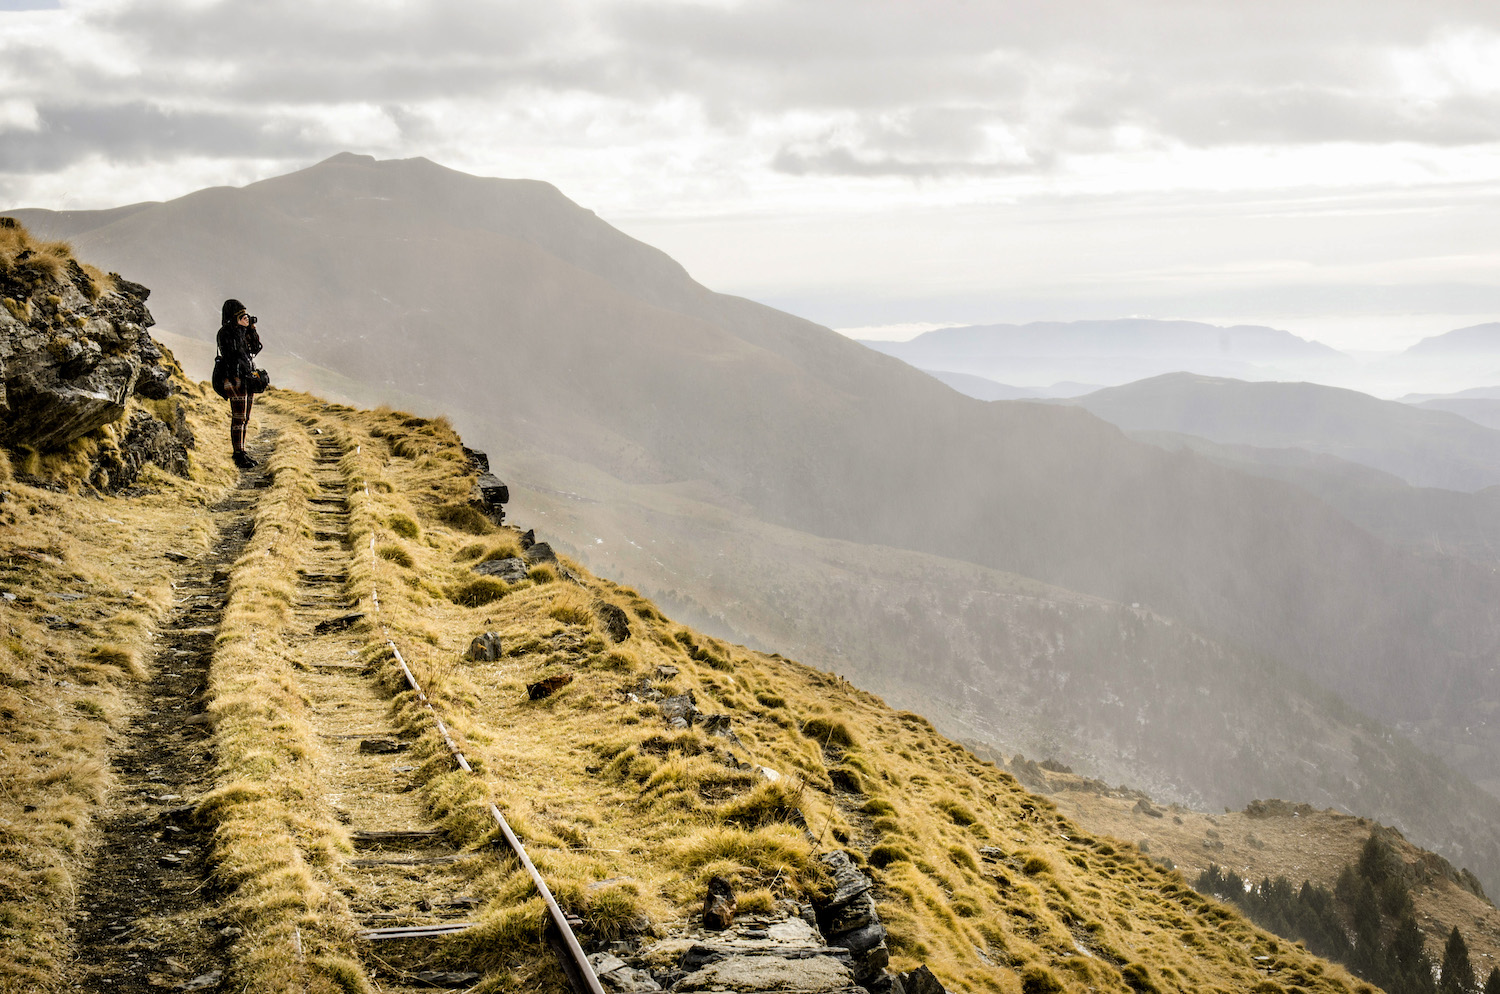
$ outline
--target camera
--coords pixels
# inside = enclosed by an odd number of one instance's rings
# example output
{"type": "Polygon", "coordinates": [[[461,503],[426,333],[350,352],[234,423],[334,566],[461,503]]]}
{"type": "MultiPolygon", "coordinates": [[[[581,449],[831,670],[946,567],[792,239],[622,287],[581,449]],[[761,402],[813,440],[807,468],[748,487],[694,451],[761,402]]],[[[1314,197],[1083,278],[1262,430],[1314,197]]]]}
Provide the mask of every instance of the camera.
{"type": "Polygon", "coordinates": [[[249,315],[248,320],[250,325],[253,326],[257,324],[258,318],[253,315],[249,315]]]}

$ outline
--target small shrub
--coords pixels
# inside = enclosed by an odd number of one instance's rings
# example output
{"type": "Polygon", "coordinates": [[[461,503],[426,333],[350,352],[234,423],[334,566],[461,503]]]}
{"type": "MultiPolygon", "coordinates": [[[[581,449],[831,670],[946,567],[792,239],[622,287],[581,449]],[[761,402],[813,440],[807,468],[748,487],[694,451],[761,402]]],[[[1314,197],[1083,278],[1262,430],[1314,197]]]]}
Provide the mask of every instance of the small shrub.
{"type": "Polygon", "coordinates": [[[531,568],[527,573],[527,578],[537,585],[552,583],[558,579],[558,574],[550,565],[540,564],[531,568]]]}
{"type": "Polygon", "coordinates": [[[626,881],[602,889],[591,894],[583,916],[586,928],[596,937],[605,941],[617,939],[635,929],[641,916],[641,898],[637,886],[633,883],[626,881]]]}
{"type": "Polygon", "coordinates": [[[854,735],[843,722],[824,717],[815,717],[805,722],[801,730],[803,735],[817,741],[820,745],[847,748],[854,746],[856,742],[854,735]]]}
{"type": "Polygon", "coordinates": [[[87,653],[87,658],[95,664],[105,667],[116,667],[135,679],[140,680],[144,679],[149,675],[141,659],[141,655],[136,649],[109,643],[96,646],[87,653]]]}
{"type": "Polygon", "coordinates": [[[869,864],[881,869],[897,862],[908,862],[912,859],[910,853],[902,847],[891,844],[878,844],[871,849],[868,859],[869,864]]]}
{"type": "Polygon", "coordinates": [[[897,813],[895,808],[889,801],[878,798],[870,798],[858,809],[863,813],[873,816],[882,816],[893,815],[897,813]]]}
{"type": "Polygon", "coordinates": [[[1149,973],[1143,966],[1136,964],[1127,964],[1121,968],[1122,977],[1127,987],[1141,994],[1160,994],[1160,990],[1151,979],[1149,973]]]}
{"type": "Polygon", "coordinates": [[[954,824],[964,827],[972,825],[977,822],[977,816],[968,808],[956,800],[944,799],[935,803],[935,807],[946,814],[954,824]]]}
{"type": "Polygon", "coordinates": [[[968,850],[960,846],[951,846],[948,850],[949,858],[957,865],[978,873],[978,866],[974,857],[968,850]]]}
{"type": "Polygon", "coordinates": [[[408,569],[414,568],[415,560],[409,551],[403,547],[393,543],[380,546],[377,550],[377,555],[381,558],[395,563],[408,569]]]}
{"type": "Polygon", "coordinates": [[[772,914],[776,909],[776,897],[769,888],[759,888],[740,895],[736,899],[739,913],[750,914],[772,914]]]}
{"type": "Polygon", "coordinates": [[[1051,871],[1051,866],[1047,861],[1039,856],[1034,855],[1027,858],[1022,866],[1022,871],[1029,876],[1034,876],[1051,871]]]}
{"type": "Polygon", "coordinates": [[[582,600],[578,597],[566,596],[558,596],[548,612],[549,617],[566,624],[586,626],[592,624],[592,614],[586,601],[582,600]]]}
{"type": "Polygon", "coordinates": [[[389,516],[386,523],[393,532],[402,537],[409,539],[416,539],[419,534],[419,527],[416,521],[409,516],[398,512],[389,516]]]}
{"type": "Polygon", "coordinates": [[[758,691],[755,695],[756,700],[764,707],[776,709],[786,707],[786,702],[784,698],[775,694],[763,691],[758,691]]]}
{"type": "Polygon", "coordinates": [[[1022,994],[1063,994],[1065,989],[1050,972],[1042,968],[1032,968],[1025,971],[1022,977],[1022,994]]]}
{"type": "Polygon", "coordinates": [[[510,592],[510,587],[504,581],[491,577],[480,576],[467,580],[450,588],[446,591],[449,600],[458,605],[471,608],[485,605],[500,599],[510,592]]]}
{"type": "Polygon", "coordinates": [[[437,506],[432,513],[434,519],[458,530],[477,535],[485,535],[493,533],[496,529],[496,525],[470,504],[450,503],[437,506]]]}
{"type": "Polygon", "coordinates": [[[721,817],[727,822],[753,828],[776,822],[798,824],[803,820],[800,808],[800,790],[793,788],[785,777],[778,781],[763,783],[745,795],[728,802],[720,811],[721,817]]]}

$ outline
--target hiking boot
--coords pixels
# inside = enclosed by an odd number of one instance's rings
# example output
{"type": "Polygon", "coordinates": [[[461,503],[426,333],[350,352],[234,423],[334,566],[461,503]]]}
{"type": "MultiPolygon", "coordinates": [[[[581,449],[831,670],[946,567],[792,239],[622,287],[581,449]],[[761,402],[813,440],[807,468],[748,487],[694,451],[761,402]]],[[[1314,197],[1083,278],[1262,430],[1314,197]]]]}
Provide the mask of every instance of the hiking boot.
{"type": "Polygon", "coordinates": [[[233,454],[233,462],[238,468],[246,469],[255,467],[258,463],[245,452],[240,451],[233,454]]]}

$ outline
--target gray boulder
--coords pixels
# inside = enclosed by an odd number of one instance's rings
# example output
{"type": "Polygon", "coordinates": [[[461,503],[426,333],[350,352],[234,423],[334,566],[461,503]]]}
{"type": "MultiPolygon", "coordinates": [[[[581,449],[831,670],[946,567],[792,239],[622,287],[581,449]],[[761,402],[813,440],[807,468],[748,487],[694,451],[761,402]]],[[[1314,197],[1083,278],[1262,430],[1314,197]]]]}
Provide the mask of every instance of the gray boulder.
{"type": "Polygon", "coordinates": [[[525,561],[516,557],[510,557],[478,563],[473,569],[475,573],[499,578],[509,583],[514,583],[526,577],[529,567],[525,561]]]}
{"type": "Polygon", "coordinates": [[[59,448],[123,416],[128,398],[137,394],[153,399],[165,398],[172,392],[171,371],[163,364],[164,356],[145,330],[155,323],[145,305],[149,289],[116,277],[113,291],[101,294],[76,261],[70,260],[57,278],[23,278],[17,270],[0,273],[0,398],[0,443],[46,450],[59,448]]]}

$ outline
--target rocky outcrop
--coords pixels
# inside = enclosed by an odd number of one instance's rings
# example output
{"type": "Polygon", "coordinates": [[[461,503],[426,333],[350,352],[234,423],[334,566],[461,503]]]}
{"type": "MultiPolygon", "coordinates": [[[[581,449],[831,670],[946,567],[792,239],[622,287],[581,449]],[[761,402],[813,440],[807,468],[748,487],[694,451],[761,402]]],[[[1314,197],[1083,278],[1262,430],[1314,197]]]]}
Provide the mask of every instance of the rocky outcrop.
{"type": "Polygon", "coordinates": [[[146,465],[155,465],[185,478],[189,471],[188,450],[195,446],[195,437],[180,406],[175,409],[173,424],[169,424],[144,410],[137,410],[131,413],[123,436],[115,447],[101,447],[89,481],[100,490],[116,492],[133,485],[146,465]]]}
{"type": "Polygon", "coordinates": [[[855,982],[869,989],[893,989],[885,969],[890,959],[885,929],[880,920],[872,892],[873,881],[857,868],[844,851],[833,851],[819,856],[819,860],[830,874],[834,884],[834,892],[814,904],[819,929],[830,946],[848,949],[855,982]]]}
{"type": "Polygon", "coordinates": [[[41,450],[60,448],[90,432],[121,419],[131,395],[161,400],[172,393],[171,372],[163,363],[163,354],[145,330],[155,323],[145,305],[149,289],[114,276],[112,288],[102,288],[71,258],[50,277],[45,270],[14,266],[0,270],[0,420],[0,441],[11,446],[28,446],[41,450]]]}
{"type": "Polygon", "coordinates": [[[497,525],[503,525],[505,520],[504,506],[509,500],[508,486],[491,472],[487,454],[481,451],[473,450],[465,446],[463,451],[477,474],[475,492],[470,501],[470,506],[497,525]]]}

